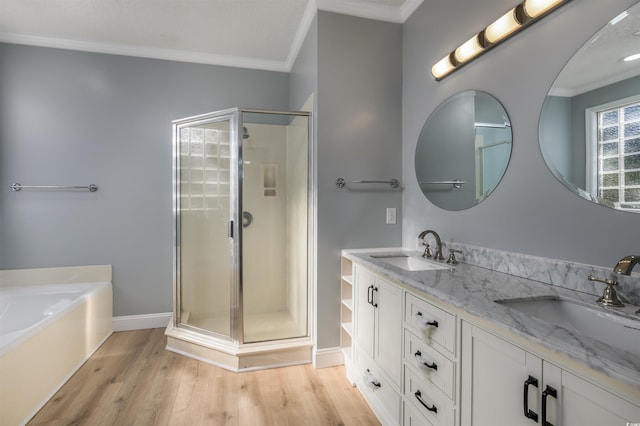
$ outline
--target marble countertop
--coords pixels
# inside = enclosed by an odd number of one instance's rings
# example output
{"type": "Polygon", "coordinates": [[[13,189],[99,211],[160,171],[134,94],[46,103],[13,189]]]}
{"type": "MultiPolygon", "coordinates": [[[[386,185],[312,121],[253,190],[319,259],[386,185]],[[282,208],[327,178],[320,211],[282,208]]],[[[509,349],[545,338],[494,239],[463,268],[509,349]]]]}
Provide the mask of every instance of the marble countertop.
{"type": "MultiPolygon", "coordinates": [[[[606,311],[609,309],[596,304],[593,295],[580,292],[474,266],[460,263],[446,270],[408,271],[384,262],[385,259],[370,257],[374,255],[398,253],[420,258],[421,252],[398,249],[372,249],[368,250],[344,250],[343,255],[347,258],[420,292],[425,293],[477,317],[488,320],[512,333],[521,336],[554,352],[566,356],[610,377],[640,389],[640,357],[628,352],[576,333],[562,327],[530,316],[495,302],[496,300],[547,297],[570,299],[584,303],[595,309],[606,311]]],[[[627,306],[623,308],[614,308],[616,313],[626,317],[637,319],[640,328],[640,316],[634,314],[639,307],[627,306]]]]}

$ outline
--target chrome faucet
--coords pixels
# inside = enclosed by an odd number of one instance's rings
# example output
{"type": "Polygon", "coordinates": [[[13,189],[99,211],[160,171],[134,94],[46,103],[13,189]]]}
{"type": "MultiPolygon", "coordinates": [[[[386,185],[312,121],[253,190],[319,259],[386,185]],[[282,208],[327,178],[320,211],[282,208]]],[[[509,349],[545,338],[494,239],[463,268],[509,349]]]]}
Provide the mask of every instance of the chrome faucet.
{"type": "Polygon", "coordinates": [[[618,274],[631,275],[631,271],[633,270],[634,266],[640,262],[640,255],[630,255],[622,258],[618,262],[614,268],[614,272],[618,274]]]}
{"type": "Polygon", "coordinates": [[[418,238],[422,241],[422,245],[426,247],[422,257],[426,257],[431,258],[430,246],[426,243],[425,239],[426,235],[431,234],[435,237],[436,241],[436,249],[434,257],[433,255],[434,260],[443,261],[444,257],[442,253],[442,242],[439,236],[435,231],[431,230],[425,230],[419,234],[418,238]]]}
{"type": "Polygon", "coordinates": [[[595,301],[600,304],[605,306],[616,307],[623,307],[624,305],[620,300],[614,287],[614,286],[619,285],[617,281],[609,279],[598,278],[592,275],[590,275],[586,278],[590,281],[595,281],[603,283],[607,285],[603,293],[603,296],[595,301]]]}

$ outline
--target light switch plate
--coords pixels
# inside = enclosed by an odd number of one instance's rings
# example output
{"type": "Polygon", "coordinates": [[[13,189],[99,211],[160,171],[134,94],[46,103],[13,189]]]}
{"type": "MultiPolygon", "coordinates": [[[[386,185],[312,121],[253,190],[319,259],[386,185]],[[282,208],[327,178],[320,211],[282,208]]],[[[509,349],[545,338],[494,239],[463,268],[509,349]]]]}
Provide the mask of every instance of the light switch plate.
{"type": "Polygon", "coordinates": [[[387,208],[386,211],[386,224],[396,224],[396,208],[387,208]]]}

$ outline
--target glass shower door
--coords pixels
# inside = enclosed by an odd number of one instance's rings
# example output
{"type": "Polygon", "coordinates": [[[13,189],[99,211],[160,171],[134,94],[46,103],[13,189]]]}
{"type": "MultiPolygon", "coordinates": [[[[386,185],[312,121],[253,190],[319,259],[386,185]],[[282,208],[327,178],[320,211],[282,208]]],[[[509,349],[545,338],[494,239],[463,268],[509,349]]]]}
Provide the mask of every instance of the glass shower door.
{"type": "Polygon", "coordinates": [[[237,115],[229,110],[218,113],[190,118],[174,123],[175,151],[175,183],[176,234],[177,301],[176,306],[177,324],[182,327],[203,330],[229,339],[233,338],[234,320],[233,310],[238,304],[233,289],[236,280],[234,246],[231,236],[234,211],[236,185],[233,178],[237,161],[235,137],[237,115]]]}
{"type": "Polygon", "coordinates": [[[242,273],[242,285],[241,289],[243,342],[248,343],[302,337],[308,335],[307,311],[308,307],[308,208],[309,115],[286,113],[246,112],[242,114],[242,157],[241,204],[243,220],[241,233],[242,273]]]}

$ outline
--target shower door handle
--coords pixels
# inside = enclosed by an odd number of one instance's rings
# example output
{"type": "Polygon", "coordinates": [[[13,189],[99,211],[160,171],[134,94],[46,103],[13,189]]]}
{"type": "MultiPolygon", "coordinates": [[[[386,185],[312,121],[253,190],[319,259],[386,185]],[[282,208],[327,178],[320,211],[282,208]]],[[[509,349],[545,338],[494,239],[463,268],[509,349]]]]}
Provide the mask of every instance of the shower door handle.
{"type": "Polygon", "coordinates": [[[242,224],[243,228],[245,228],[251,225],[253,221],[253,216],[250,212],[246,211],[243,211],[242,216],[242,224]]]}

